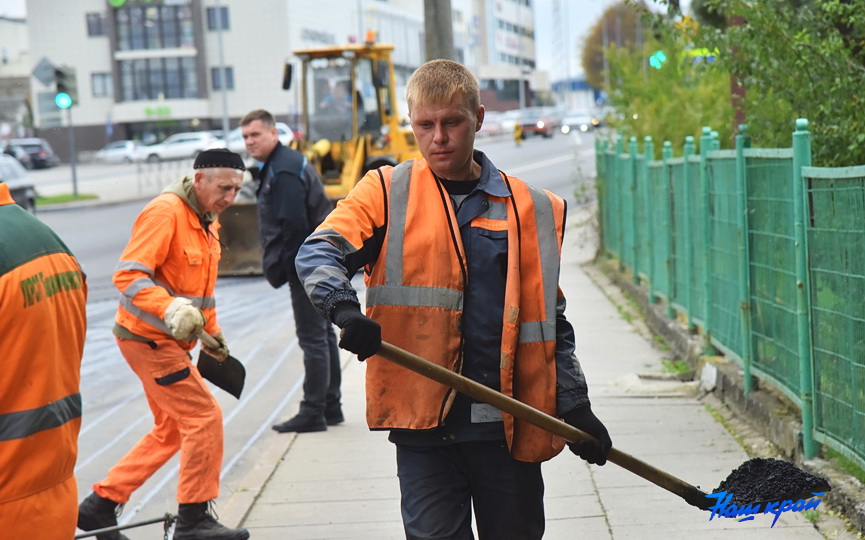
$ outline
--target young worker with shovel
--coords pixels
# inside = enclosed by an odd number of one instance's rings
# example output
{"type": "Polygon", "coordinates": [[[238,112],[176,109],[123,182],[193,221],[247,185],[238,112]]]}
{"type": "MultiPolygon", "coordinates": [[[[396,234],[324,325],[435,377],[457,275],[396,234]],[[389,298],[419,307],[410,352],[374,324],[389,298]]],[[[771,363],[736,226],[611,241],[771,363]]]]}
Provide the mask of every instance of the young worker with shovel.
{"type": "Polygon", "coordinates": [[[472,504],[481,538],[541,539],[545,528],[541,463],[560,453],[565,440],[377,356],[382,339],[569,423],[598,439],[570,445],[573,452],[591,463],[604,464],[612,444],[606,429],[591,411],[585,377],[575,356],[574,330],[564,317],[565,301],[558,286],[566,204],[561,198],[499,172],[484,154],[473,149],[475,133],[481,128],[484,115],[476,79],[464,66],[448,60],[433,60],[418,68],[407,85],[407,101],[413,130],[424,158],[369,172],[300,248],[295,266],[315,306],[344,331],[339,345],[367,361],[367,420],[371,429],[388,429],[396,450],[403,522],[407,538],[471,539],[472,504]],[[366,316],[349,279],[364,265],[367,271],[366,316]]]}
{"type": "MultiPolygon", "coordinates": [[[[189,351],[195,346],[197,333],[203,331],[213,336],[220,345],[215,350],[202,345],[208,355],[225,359],[229,352],[216,318],[214,293],[220,250],[217,215],[232,204],[240,188],[245,168],[241,156],[222,148],[202,151],[194,161],[195,176],[182,178],[165,189],[144,208],[134,224],[131,238],[122,255],[113,279],[121,294],[114,332],[122,355],[141,381],[154,418],[154,427],[93,487],[93,491],[79,506],[78,528],[86,531],[117,526],[115,511],[129,500],[131,494],[177,452],[181,452],[177,497],[179,508],[174,539],[246,540],[247,530],[226,528],[210,515],[209,502],[218,497],[223,450],[223,428],[221,407],[190,360],[189,351]]],[[[99,534],[99,540],[118,540],[125,537],[118,532],[99,534]]]]}

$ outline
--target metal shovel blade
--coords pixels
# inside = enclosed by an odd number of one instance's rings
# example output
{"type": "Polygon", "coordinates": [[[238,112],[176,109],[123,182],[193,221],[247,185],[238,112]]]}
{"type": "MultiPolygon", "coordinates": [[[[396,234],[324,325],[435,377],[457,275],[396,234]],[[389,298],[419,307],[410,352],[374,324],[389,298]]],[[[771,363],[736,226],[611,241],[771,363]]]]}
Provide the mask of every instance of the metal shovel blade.
{"type": "MultiPolygon", "coordinates": [[[[230,354],[224,360],[220,360],[208,354],[202,349],[198,357],[197,367],[202,377],[239,399],[244,386],[246,373],[243,364],[230,354]]],[[[208,338],[213,342],[207,346],[214,348],[218,347],[218,342],[207,334],[202,332],[199,336],[202,341],[208,342],[208,338]]]]}

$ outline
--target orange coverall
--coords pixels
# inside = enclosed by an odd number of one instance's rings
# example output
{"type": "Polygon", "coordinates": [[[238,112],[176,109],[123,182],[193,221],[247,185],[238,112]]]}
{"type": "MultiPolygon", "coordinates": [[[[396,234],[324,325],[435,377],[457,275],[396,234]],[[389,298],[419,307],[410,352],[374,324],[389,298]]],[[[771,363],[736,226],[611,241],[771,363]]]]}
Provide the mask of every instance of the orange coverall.
{"type": "Polygon", "coordinates": [[[74,536],[77,517],[77,484],[73,473],[78,451],[77,440],[81,422],[80,369],[86,330],[86,282],[77,260],[50,228],[13,203],[7,184],[0,182],[0,346],[4,374],[0,378],[0,536],[13,539],[68,540],[74,536]]]}
{"type": "Polygon", "coordinates": [[[175,297],[187,297],[202,310],[207,320],[204,329],[212,335],[220,331],[216,319],[214,289],[221,250],[218,238],[218,221],[213,221],[206,230],[178,182],[173,191],[156,197],[144,208],[134,224],[131,238],[122,255],[113,279],[122,294],[116,318],[115,332],[120,350],[129,365],[140,379],[154,418],[154,427],[93,488],[98,495],[125,504],[132,493],[177,452],[181,451],[177,499],[180,504],[204,502],[218,497],[223,448],[222,409],[192,363],[189,352],[195,344],[194,338],[188,341],[174,339],[162,321],[166,308],[175,297]]]}

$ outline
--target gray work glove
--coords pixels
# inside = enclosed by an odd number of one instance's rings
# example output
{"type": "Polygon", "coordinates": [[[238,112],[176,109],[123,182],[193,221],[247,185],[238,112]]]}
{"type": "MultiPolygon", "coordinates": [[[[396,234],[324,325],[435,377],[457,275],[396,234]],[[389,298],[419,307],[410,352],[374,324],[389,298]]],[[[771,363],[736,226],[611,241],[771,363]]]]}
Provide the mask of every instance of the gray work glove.
{"type": "Polygon", "coordinates": [[[587,440],[568,444],[571,451],[589,463],[601,466],[605,464],[608,453],[612,447],[612,441],[605,427],[592,411],[590,405],[583,405],[565,414],[562,419],[568,424],[596,438],[597,441],[587,440]]]}
{"type": "Polygon", "coordinates": [[[336,305],[333,311],[333,322],[343,330],[338,346],[357,355],[358,359],[362,361],[376,354],[381,344],[381,327],[377,322],[361,313],[359,305],[349,302],[343,302],[336,305]]]}

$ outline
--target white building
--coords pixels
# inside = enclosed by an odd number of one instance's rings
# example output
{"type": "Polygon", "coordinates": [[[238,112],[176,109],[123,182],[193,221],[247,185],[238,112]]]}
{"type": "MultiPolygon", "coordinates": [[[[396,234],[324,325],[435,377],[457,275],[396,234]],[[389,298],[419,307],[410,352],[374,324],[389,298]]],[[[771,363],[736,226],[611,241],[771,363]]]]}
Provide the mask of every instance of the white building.
{"type": "MultiPolygon", "coordinates": [[[[80,150],[97,149],[110,140],[129,138],[152,142],[178,131],[222,129],[224,117],[232,129],[246,112],[256,108],[267,108],[280,120],[295,126],[299,110],[299,85],[296,80],[289,91],[282,88],[284,64],[295,64],[295,80],[299,72],[291,50],[342,44],[362,39],[368,29],[377,31],[377,41],[394,43],[399,87],[425,58],[423,0],[342,0],[313,2],[308,0],[78,0],[69,3],[52,0],[27,0],[27,22],[30,39],[29,55],[33,68],[44,59],[55,66],[75,68],[79,99],[70,111],[80,150]],[[220,74],[224,62],[226,77],[220,74]]],[[[534,70],[534,33],[531,0],[452,0],[456,56],[484,80],[539,79],[534,70]]],[[[63,152],[69,116],[54,105],[55,87],[30,77],[34,122],[39,134],[63,152]]]]}

